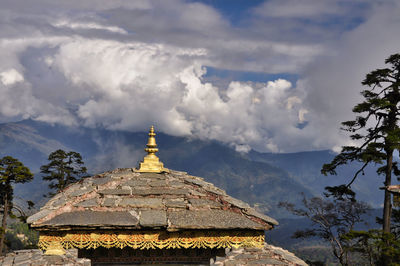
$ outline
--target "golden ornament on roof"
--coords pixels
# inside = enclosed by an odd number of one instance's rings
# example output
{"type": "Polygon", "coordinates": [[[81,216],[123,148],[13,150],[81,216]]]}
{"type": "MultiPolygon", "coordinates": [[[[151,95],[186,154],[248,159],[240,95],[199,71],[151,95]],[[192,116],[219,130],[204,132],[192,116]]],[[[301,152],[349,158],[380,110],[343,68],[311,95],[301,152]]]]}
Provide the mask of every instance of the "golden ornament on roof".
{"type": "Polygon", "coordinates": [[[148,154],[144,157],[143,162],[141,162],[139,167],[138,172],[151,172],[153,173],[168,172],[168,169],[164,168],[163,164],[155,154],[158,150],[155,138],[156,135],[154,131],[154,126],[151,126],[149,133],[149,137],[148,142],[145,149],[144,149],[148,154]]]}

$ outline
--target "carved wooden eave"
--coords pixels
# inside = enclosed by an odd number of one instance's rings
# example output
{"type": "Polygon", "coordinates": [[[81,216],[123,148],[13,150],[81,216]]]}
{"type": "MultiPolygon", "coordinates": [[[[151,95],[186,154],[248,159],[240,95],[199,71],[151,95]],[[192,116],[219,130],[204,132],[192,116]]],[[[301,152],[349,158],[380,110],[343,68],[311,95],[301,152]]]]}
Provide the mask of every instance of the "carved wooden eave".
{"type": "Polygon", "coordinates": [[[153,230],[151,231],[83,231],[43,233],[40,235],[39,248],[46,250],[56,243],[64,249],[74,248],[85,249],[94,249],[99,247],[110,248],[121,248],[129,247],[135,249],[171,249],[212,248],[228,248],[251,247],[263,248],[264,242],[264,231],[254,231],[232,230],[223,231],[219,230],[191,230],[175,232],[168,232],[160,230],[153,230]]]}

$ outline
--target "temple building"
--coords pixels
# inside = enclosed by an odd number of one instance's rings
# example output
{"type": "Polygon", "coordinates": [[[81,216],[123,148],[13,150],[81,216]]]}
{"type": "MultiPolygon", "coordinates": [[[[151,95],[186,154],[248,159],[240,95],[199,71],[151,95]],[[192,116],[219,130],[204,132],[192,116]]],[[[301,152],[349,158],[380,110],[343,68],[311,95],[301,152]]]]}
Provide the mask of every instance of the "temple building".
{"type": "MultiPolygon", "coordinates": [[[[29,217],[28,222],[33,229],[39,231],[39,246],[49,257],[62,256],[71,249],[77,249],[77,257],[90,259],[92,265],[160,264],[164,263],[209,265],[210,261],[216,265],[224,265],[224,260],[230,260],[225,253],[231,251],[231,258],[244,253],[257,259],[275,261],[280,265],[306,265],[302,261],[287,251],[280,251],[275,247],[266,245],[264,240],[265,232],[278,224],[276,220],[258,212],[246,203],[227,195],[225,191],[202,179],[186,173],[165,168],[156,155],[158,151],[153,127],[151,127],[145,156],[138,169],[130,168],[114,170],[83,179],[71,185],[56,195],[43,206],[39,212],[29,217]]],[[[276,265],[273,263],[264,265],[276,265]]]]}

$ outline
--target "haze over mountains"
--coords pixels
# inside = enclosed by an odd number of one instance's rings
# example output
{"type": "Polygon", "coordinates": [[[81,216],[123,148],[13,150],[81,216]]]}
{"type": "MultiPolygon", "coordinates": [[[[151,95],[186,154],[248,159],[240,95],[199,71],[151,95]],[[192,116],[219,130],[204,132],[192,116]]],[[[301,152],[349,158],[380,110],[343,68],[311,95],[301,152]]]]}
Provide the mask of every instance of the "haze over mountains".
{"type": "MultiPolygon", "coordinates": [[[[287,212],[278,208],[277,204],[282,201],[300,202],[302,192],[308,196],[322,194],[324,186],[345,183],[353,173],[356,165],[343,167],[339,172],[339,176],[321,177],[320,170],[322,164],[328,162],[333,158],[334,154],[329,151],[315,151],[284,154],[262,153],[253,150],[248,153],[238,153],[232,148],[215,141],[210,141],[170,136],[159,132],[156,137],[159,149],[158,155],[167,168],[184,171],[194,175],[203,177],[208,181],[226,190],[228,194],[256,205],[260,210],[277,219],[289,216],[287,212]]],[[[147,141],[147,132],[137,133],[99,129],[69,127],[26,120],[21,122],[0,124],[0,156],[10,155],[17,158],[30,168],[36,174],[33,183],[17,185],[16,192],[18,197],[34,200],[40,204],[45,200],[42,196],[47,191],[47,184],[42,181],[39,172],[40,166],[47,163],[47,156],[53,151],[60,148],[67,151],[72,150],[81,153],[90,174],[94,174],[120,167],[136,167],[145,154],[143,149],[147,141]]],[[[358,198],[368,202],[376,207],[380,204],[382,197],[378,187],[380,182],[373,169],[369,169],[354,185],[358,198]]]]}

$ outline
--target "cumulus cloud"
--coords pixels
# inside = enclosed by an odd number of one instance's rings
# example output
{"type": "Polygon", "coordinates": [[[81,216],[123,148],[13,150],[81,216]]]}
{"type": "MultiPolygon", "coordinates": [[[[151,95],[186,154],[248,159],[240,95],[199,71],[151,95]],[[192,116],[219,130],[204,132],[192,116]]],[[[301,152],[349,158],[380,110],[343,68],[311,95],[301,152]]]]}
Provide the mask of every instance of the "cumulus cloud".
{"type": "MultiPolygon", "coordinates": [[[[24,94],[28,101],[37,102],[38,107],[48,105],[50,109],[17,110],[14,115],[22,112],[26,116],[51,122],[63,122],[64,116],[57,117],[62,121],[55,121],[55,110],[62,109],[68,118],[67,123],[79,123],[91,127],[100,126],[112,129],[126,129],[136,131],[143,130],[153,123],[167,134],[192,136],[208,139],[217,139],[233,145],[241,151],[247,151],[250,147],[255,146],[262,150],[270,150],[279,151],[279,145],[269,140],[277,134],[277,126],[282,127],[281,119],[287,121],[285,127],[297,127],[299,107],[301,102],[292,89],[291,83],[283,79],[262,83],[231,82],[225,92],[225,99],[220,94],[220,89],[202,79],[207,69],[199,62],[209,53],[204,49],[190,49],[158,44],[148,44],[137,42],[122,42],[99,39],[72,38],[58,42],[56,49],[51,49],[44,52],[41,59],[32,61],[37,66],[47,66],[47,71],[57,72],[59,82],[68,83],[67,87],[53,87],[48,90],[49,96],[34,93],[26,83],[24,94]],[[58,101],[51,94],[70,100],[67,102],[58,101]],[[264,124],[271,126],[263,131],[264,124]],[[291,108],[286,108],[290,101],[291,108]],[[297,101],[289,100],[295,97],[297,101]],[[269,144],[263,144],[267,139],[269,144]]],[[[20,97],[15,100],[21,102],[24,97],[20,97]]],[[[12,115],[11,111],[2,113],[12,115]]]]}
{"type": "MultiPolygon", "coordinates": [[[[286,107],[290,97],[296,97],[290,82],[281,79],[263,84],[259,83],[231,82],[225,92],[225,100],[219,95],[219,88],[201,80],[206,70],[197,60],[208,54],[204,49],[184,49],[162,45],[146,45],[142,43],[123,43],[111,41],[80,39],[60,46],[59,50],[52,60],[52,66],[58,69],[71,83],[76,90],[86,89],[86,101],[77,104],[76,116],[87,126],[102,126],[113,129],[143,130],[151,123],[157,124],[164,133],[176,135],[190,135],[202,138],[221,140],[236,146],[242,151],[258,144],[262,150],[271,149],[271,145],[265,146],[263,141],[276,135],[277,129],[260,131],[263,125],[280,126],[280,118],[287,121],[286,127],[295,127],[299,123],[298,116],[300,100],[291,103],[291,108],[286,107]],[[271,113],[276,114],[272,118],[271,113]]],[[[278,152],[277,144],[273,149],[278,152]]]]}
{"type": "Polygon", "coordinates": [[[6,86],[15,84],[24,80],[23,76],[16,70],[12,68],[6,71],[0,73],[0,79],[3,84],[4,85],[6,86]]]}
{"type": "Polygon", "coordinates": [[[385,5],[375,5],[371,17],[365,22],[353,30],[346,33],[331,46],[331,53],[318,59],[305,70],[304,78],[300,83],[307,93],[304,104],[306,108],[310,111],[308,115],[310,122],[309,127],[321,133],[313,145],[333,147],[338,151],[340,145],[350,143],[347,135],[340,134],[338,129],[340,122],[354,119],[354,115],[351,110],[354,105],[362,101],[361,90],[366,89],[361,86],[361,82],[365,77],[365,75],[375,69],[384,67],[384,61],[389,55],[400,52],[399,46],[400,37],[397,33],[400,25],[400,19],[397,15],[400,11],[400,2],[389,2],[385,5]]]}
{"type": "Polygon", "coordinates": [[[338,18],[343,10],[353,10],[339,1],[315,3],[310,0],[302,0],[304,8],[281,9],[285,4],[290,6],[291,1],[268,1],[250,12],[254,17],[245,21],[243,25],[234,26],[214,8],[201,3],[176,0],[162,1],[62,1],[59,6],[48,0],[39,0],[34,4],[17,1],[4,2],[0,15],[0,94],[0,120],[5,121],[30,118],[51,123],[136,131],[145,131],[151,123],[167,134],[219,140],[234,146],[238,151],[245,152],[252,148],[262,151],[282,152],[330,148],[343,144],[346,139],[338,133],[338,127],[358,98],[358,85],[363,74],[377,67],[376,62],[383,62],[383,58],[395,51],[398,38],[396,32],[400,23],[395,15],[399,7],[395,3],[374,6],[369,17],[355,28],[338,29],[333,33],[323,33],[324,26],[317,23],[323,13],[338,18]],[[283,77],[259,82],[232,80],[222,83],[205,79],[208,66],[230,70],[257,71],[268,73],[294,73],[302,78],[294,85],[283,77]],[[319,36],[319,42],[307,32],[301,38],[293,26],[296,21],[309,16],[317,25],[312,36],[319,36]],[[280,28],[274,23],[268,24],[272,17],[279,17],[280,28]]]}

